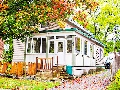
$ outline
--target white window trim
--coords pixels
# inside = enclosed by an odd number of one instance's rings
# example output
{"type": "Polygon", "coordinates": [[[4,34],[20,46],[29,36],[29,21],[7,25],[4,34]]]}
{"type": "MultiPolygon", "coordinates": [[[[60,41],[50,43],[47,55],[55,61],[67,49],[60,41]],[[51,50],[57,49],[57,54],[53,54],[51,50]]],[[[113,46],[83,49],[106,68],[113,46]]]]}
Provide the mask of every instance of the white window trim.
{"type": "Polygon", "coordinates": [[[55,52],[55,40],[53,39],[49,40],[48,41],[48,53],[50,54],[54,54],[55,52]],[[49,53],[50,47],[50,42],[53,41],[54,43],[54,53],[49,53]]]}
{"type": "Polygon", "coordinates": [[[72,54],[72,52],[70,53],[67,52],[67,40],[70,40],[72,41],[72,38],[67,38],[69,39],[66,39],[66,49],[65,53],[68,54],[72,54]]]}
{"type": "MultiPolygon", "coordinates": [[[[43,38],[46,38],[47,41],[47,37],[41,37],[41,42],[43,38]]],[[[41,49],[41,54],[45,54],[46,53],[42,53],[42,47],[41,49]]],[[[41,43],[41,48],[42,46],[42,41],[41,43]]]]}

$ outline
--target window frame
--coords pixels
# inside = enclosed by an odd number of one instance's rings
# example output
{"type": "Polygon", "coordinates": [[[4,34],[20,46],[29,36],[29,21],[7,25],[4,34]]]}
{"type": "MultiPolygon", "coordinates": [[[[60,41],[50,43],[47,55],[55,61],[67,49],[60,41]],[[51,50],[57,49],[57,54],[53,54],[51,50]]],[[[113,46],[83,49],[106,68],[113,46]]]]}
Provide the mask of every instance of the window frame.
{"type": "Polygon", "coordinates": [[[92,57],[93,59],[94,55],[94,44],[92,42],[90,45],[90,57],[92,57]],[[91,52],[91,48],[92,46],[92,50],[91,52]]]}
{"type": "MultiPolygon", "coordinates": [[[[68,54],[71,54],[73,52],[69,53],[67,51],[68,51],[67,46],[68,48],[68,42],[67,41],[70,40],[72,41],[72,38],[67,38],[66,41],[66,47],[67,45],[66,50],[67,55],[68,54]]],[[[71,51],[72,49],[72,44],[71,46],[71,51]]]]}
{"type": "Polygon", "coordinates": [[[75,49],[76,53],[79,52],[81,52],[81,37],[75,37],[75,44],[75,49]],[[78,45],[77,38],[78,40],[79,38],[79,49],[78,51],[77,48],[78,46],[76,46],[77,44],[78,45]]]}
{"type": "Polygon", "coordinates": [[[87,40],[84,40],[84,55],[88,55],[87,51],[88,52],[87,50],[88,50],[88,41],[87,40]],[[85,46],[85,43],[86,43],[86,46],[85,46]],[[86,48],[85,48],[86,47],[86,48]],[[86,51],[86,52],[85,52],[86,51]]]}
{"type": "MultiPolygon", "coordinates": [[[[45,49],[45,53],[43,53],[43,43],[42,39],[45,38],[47,41],[46,37],[41,37],[41,42],[42,40],[41,44],[42,42],[41,46],[42,48],[41,49],[41,53],[44,54],[47,52],[46,51],[45,49]]],[[[46,41],[45,42],[47,45],[46,41]]],[[[45,46],[46,48],[46,45],[45,46]]]]}
{"type": "Polygon", "coordinates": [[[50,42],[54,41],[52,42],[54,42],[54,52],[55,54],[55,40],[51,39],[53,40],[50,40],[48,41],[48,53],[50,54],[54,54],[52,53],[49,52],[50,50],[50,42]]]}
{"type": "Polygon", "coordinates": [[[44,54],[47,52],[43,53],[42,52],[42,39],[45,38],[46,40],[46,37],[36,37],[31,37],[30,47],[31,50],[30,53],[28,53],[27,48],[28,50],[28,41],[30,38],[27,38],[26,47],[26,54],[44,54]],[[37,40],[40,38],[41,42],[40,46],[39,50],[40,48],[40,53],[34,53],[34,45],[33,38],[37,38],[37,40]]]}

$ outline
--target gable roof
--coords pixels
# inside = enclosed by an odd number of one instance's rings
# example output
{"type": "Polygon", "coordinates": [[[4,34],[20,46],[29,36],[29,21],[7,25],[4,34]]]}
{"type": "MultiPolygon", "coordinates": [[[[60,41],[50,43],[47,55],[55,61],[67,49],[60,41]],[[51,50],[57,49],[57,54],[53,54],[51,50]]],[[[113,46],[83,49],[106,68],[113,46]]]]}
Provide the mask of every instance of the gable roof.
{"type": "Polygon", "coordinates": [[[83,32],[87,33],[88,34],[89,34],[94,37],[93,33],[92,33],[88,30],[87,30],[81,25],[75,21],[71,18],[67,19],[66,18],[66,22],[73,25],[74,26],[83,32]]]}

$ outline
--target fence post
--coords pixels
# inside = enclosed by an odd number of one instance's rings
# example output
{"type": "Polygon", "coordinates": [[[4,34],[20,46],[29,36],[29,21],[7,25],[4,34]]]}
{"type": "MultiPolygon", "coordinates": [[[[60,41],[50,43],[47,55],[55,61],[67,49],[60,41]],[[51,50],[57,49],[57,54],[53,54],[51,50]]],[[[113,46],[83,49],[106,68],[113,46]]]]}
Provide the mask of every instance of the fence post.
{"type": "Polygon", "coordinates": [[[36,57],[36,72],[37,74],[38,62],[38,57],[36,57]]]}

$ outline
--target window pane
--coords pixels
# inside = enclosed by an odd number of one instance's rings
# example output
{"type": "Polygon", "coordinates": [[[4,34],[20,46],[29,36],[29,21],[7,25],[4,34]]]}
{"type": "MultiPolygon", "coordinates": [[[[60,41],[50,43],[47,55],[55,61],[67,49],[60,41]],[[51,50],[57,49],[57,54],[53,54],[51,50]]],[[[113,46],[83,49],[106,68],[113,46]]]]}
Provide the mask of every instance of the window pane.
{"type": "Polygon", "coordinates": [[[33,53],[35,53],[36,41],[37,43],[37,38],[33,38],[33,48],[34,46],[33,50],[34,48],[33,53]]]}
{"type": "Polygon", "coordinates": [[[92,57],[94,57],[94,43],[93,46],[93,50],[92,57]]]}
{"type": "Polygon", "coordinates": [[[33,38],[34,48],[33,52],[36,53],[40,53],[40,48],[41,42],[41,38],[36,39],[38,38],[33,38]]]}
{"type": "Polygon", "coordinates": [[[29,41],[28,42],[27,53],[31,53],[31,44],[32,38],[31,38],[27,40],[29,41]]]}
{"type": "Polygon", "coordinates": [[[58,52],[63,52],[63,42],[58,42],[58,52]]]}
{"type": "Polygon", "coordinates": [[[87,55],[87,41],[85,41],[84,46],[84,54],[87,55]]]}
{"type": "Polygon", "coordinates": [[[102,56],[103,52],[101,48],[100,49],[100,58],[102,58],[102,56]]]}
{"type": "Polygon", "coordinates": [[[82,55],[83,51],[82,42],[82,38],[80,42],[80,44],[81,48],[80,46],[81,52],[82,55]]]}
{"type": "Polygon", "coordinates": [[[94,57],[94,52],[93,47],[94,49],[93,44],[91,44],[90,47],[90,54],[91,52],[90,56],[93,57],[94,57]]]}
{"type": "Polygon", "coordinates": [[[46,38],[42,38],[42,53],[46,53],[46,38]]]}
{"type": "Polygon", "coordinates": [[[72,40],[67,40],[67,53],[72,53],[72,40]]]}
{"type": "Polygon", "coordinates": [[[75,38],[75,40],[76,46],[75,44],[76,48],[76,51],[79,51],[80,53],[80,38],[75,38]]]}
{"type": "Polygon", "coordinates": [[[50,41],[49,53],[54,53],[54,41],[50,41]]]}

